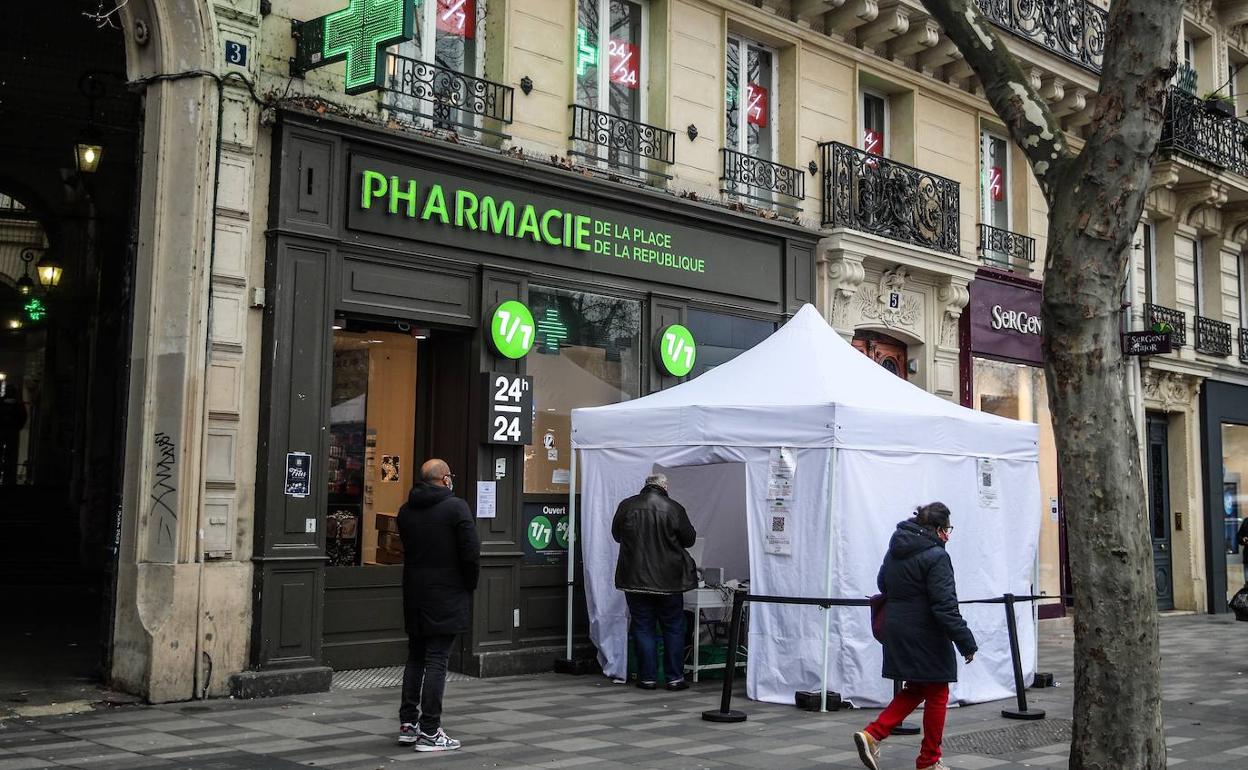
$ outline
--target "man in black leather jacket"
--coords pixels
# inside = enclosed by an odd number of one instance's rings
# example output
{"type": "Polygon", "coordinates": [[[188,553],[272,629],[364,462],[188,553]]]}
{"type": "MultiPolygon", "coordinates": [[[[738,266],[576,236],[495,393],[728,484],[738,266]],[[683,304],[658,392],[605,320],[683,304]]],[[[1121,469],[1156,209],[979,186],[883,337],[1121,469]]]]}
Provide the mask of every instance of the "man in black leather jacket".
{"type": "Polygon", "coordinates": [[[693,559],[686,550],[696,542],[696,532],[683,507],[668,496],[666,475],[657,474],[649,476],[642,491],[619,504],[612,525],[612,535],[620,547],[615,580],[617,589],[625,592],[631,616],[630,632],[638,657],[638,687],[650,690],[657,689],[658,637],[656,623],[662,627],[665,675],[668,690],[688,689],[683,673],[685,623],[683,605],[683,593],[697,586],[696,568],[693,559]]]}

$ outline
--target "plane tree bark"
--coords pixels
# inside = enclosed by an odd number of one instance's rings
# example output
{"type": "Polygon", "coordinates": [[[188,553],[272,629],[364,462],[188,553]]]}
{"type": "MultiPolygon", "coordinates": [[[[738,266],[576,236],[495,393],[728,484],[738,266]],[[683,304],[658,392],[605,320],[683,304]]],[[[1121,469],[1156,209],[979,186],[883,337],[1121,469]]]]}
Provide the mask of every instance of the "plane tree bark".
{"type": "Polygon", "coordinates": [[[1127,367],[1120,345],[1121,300],[1133,240],[1143,209],[1161,129],[1166,89],[1176,69],[1176,44],[1183,3],[1172,0],[1113,0],[1110,7],[1100,87],[1086,140],[1079,152],[1071,148],[1059,122],[974,0],[922,0],[982,82],[988,100],[1025,156],[1048,202],[1049,216],[1043,302],[1045,369],[1062,481],[1074,599],[1075,658],[1074,723],[1070,767],[1079,770],[1159,769],[1165,767],[1152,547],[1136,427],[1126,388],[1127,367]]]}

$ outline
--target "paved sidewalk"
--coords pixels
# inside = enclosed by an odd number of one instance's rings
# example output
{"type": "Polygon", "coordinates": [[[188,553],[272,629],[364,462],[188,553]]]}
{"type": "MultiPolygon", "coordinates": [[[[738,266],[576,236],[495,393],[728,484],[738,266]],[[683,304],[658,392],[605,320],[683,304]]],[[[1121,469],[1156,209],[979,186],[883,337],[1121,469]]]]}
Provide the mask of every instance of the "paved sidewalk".
{"type": "MultiPolygon", "coordinates": [[[[446,728],[466,745],[460,752],[420,755],[392,744],[398,691],[387,688],[274,699],[117,708],[67,716],[11,721],[0,725],[0,770],[71,767],[111,770],[146,768],[193,768],[197,770],[281,770],[310,767],[361,770],[425,766],[448,770],[484,768],[775,768],[860,768],[848,735],[872,717],[875,711],[845,711],[824,715],[738,700],[751,719],[740,725],[717,725],[700,721],[700,712],[717,704],[718,683],[707,682],[686,693],[645,692],[596,678],[551,675],[450,683],[448,687],[446,728]]],[[[1162,619],[1166,727],[1172,765],[1188,769],[1248,767],[1248,625],[1204,615],[1162,619]]],[[[1001,703],[951,710],[946,739],[946,762],[954,769],[1065,767],[1070,714],[1071,640],[1068,632],[1046,632],[1042,641],[1041,669],[1055,672],[1061,687],[1029,693],[1033,705],[1047,710],[1049,718],[1039,723],[1009,722],[1000,718],[1001,703]]],[[[887,740],[884,768],[912,768],[918,737],[887,740]]]]}

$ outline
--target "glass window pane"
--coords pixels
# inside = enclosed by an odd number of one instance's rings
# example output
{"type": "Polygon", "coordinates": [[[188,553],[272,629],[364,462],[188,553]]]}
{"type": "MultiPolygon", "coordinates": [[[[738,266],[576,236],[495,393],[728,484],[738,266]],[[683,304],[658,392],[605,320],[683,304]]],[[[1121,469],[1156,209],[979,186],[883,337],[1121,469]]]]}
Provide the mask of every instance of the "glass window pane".
{"type": "Polygon", "coordinates": [[[690,331],[697,346],[696,362],[690,376],[696,377],[734,358],[770,336],[776,329],[775,322],[754,319],[695,309],[690,309],[687,314],[686,326],[690,331]]]}
{"type": "Polygon", "coordinates": [[[986,161],[987,165],[984,185],[985,207],[989,217],[988,225],[1001,229],[1009,229],[1008,200],[1008,184],[1009,154],[1007,142],[1000,137],[988,135],[986,146],[987,156],[986,161]]]}
{"type": "Polygon", "coordinates": [[[885,100],[877,95],[863,92],[863,128],[862,147],[865,151],[879,155],[885,154],[886,144],[886,129],[885,100]]]}
{"type": "Polygon", "coordinates": [[[772,78],[772,56],[770,52],[755,46],[748,46],[748,79],[745,98],[746,125],[748,130],[746,150],[748,154],[768,160],[773,158],[771,114],[771,101],[774,96],[772,78]]]}
{"type": "Polygon", "coordinates": [[[740,77],[740,41],[729,38],[727,49],[725,107],[726,125],[726,146],[731,149],[739,149],[739,113],[741,100],[739,91],[740,77]]]}
{"type": "Polygon", "coordinates": [[[330,447],[326,464],[327,502],[326,538],[329,566],[402,564],[402,548],[397,529],[397,514],[413,483],[417,341],[409,335],[388,332],[339,330],[334,332],[333,375],[330,403],[330,447]]]}
{"type": "Polygon", "coordinates": [[[576,72],[576,102],[581,105],[600,110],[598,81],[599,35],[599,0],[578,0],[578,23],[575,42],[576,72]]]}
{"type": "Polygon", "coordinates": [[[571,409],[604,405],[639,397],[641,376],[641,302],[593,294],[531,287],[528,298],[538,329],[534,351],[526,359],[527,373],[534,378],[534,409],[533,444],[525,447],[525,493],[566,494],[569,489],[571,409]]]}
{"type": "Polygon", "coordinates": [[[477,75],[476,69],[478,30],[477,8],[478,0],[437,0],[435,10],[436,49],[435,64],[470,75],[477,75]]]}
{"type": "Polygon", "coordinates": [[[1037,423],[1040,429],[1039,458],[1042,518],[1039,552],[1039,589],[1046,594],[1058,594],[1062,587],[1062,571],[1060,541],[1060,522],[1050,515],[1058,495],[1057,454],[1047,396],[1045,374],[1041,368],[978,358],[973,358],[973,409],[1009,418],[1037,423]]]}
{"type": "Polygon", "coordinates": [[[1223,424],[1221,428],[1222,438],[1222,490],[1221,509],[1223,513],[1228,573],[1228,596],[1233,594],[1248,581],[1248,572],[1245,567],[1248,549],[1237,537],[1241,524],[1248,515],[1248,425],[1223,424]]]}
{"type": "Polygon", "coordinates": [[[610,102],[608,110],[611,114],[634,120],[641,120],[640,105],[641,82],[643,77],[641,49],[642,41],[641,21],[642,13],[640,5],[626,0],[610,0],[610,32],[607,44],[607,55],[609,59],[609,78],[610,102]]]}

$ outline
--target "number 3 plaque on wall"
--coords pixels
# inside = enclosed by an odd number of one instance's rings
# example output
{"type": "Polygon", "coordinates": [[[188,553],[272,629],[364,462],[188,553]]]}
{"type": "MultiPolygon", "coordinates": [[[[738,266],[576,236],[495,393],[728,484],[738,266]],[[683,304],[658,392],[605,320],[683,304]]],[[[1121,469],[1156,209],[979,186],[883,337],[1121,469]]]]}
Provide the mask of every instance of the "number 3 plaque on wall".
{"type": "Polygon", "coordinates": [[[493,372],[486,375],[486,390],[488,402],[486,411],[487,421],[485,435],[485,444],[524,445],[531,443],[533,418],[533,378],[529,376],[493,372]]]}

